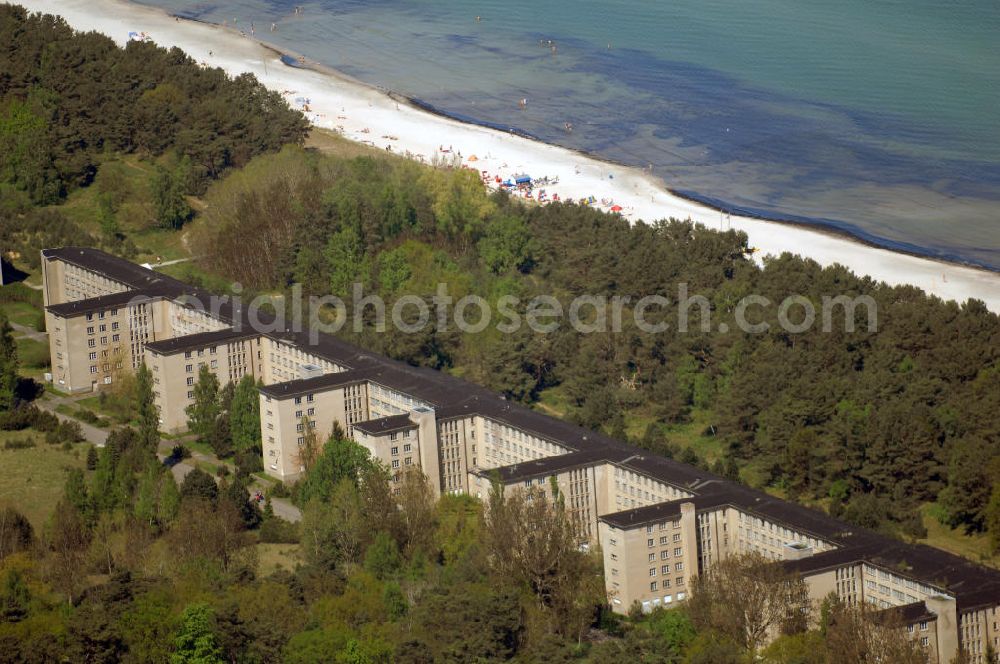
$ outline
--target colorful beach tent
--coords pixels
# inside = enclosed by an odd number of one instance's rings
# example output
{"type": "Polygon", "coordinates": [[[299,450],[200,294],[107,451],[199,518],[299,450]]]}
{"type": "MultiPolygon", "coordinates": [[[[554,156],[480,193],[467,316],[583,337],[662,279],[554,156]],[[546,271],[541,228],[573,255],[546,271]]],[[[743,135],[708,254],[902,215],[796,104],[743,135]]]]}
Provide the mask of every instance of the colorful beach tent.
{"type": "Polygon", "coordinates": [[[525,173],[520,175],[515,175],[513,178],[516,184],[531,184],[531,177],[525,173]]]}

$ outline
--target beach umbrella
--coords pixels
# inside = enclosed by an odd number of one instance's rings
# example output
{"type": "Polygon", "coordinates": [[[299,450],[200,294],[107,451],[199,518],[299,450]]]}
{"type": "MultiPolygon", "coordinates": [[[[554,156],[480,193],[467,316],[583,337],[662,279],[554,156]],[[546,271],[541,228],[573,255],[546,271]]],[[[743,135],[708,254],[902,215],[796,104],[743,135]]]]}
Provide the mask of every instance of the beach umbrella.
{"type": "Polygon", "coordinates": [[[619,212],[623,210],[623,208],[619,205],[614,205],[609,209],[614,212],[619,212]]]}

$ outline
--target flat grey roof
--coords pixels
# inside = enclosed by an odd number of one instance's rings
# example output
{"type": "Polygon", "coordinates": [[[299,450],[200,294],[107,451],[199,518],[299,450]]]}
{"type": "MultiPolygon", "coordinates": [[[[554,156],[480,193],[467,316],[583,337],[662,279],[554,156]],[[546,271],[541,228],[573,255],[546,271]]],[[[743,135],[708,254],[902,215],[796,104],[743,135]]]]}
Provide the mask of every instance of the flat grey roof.
{"type": "Polygon", "coordinates": [[[352,424],[351,426],[355,429],[371,435],[382,435],[393,432],[416,429],[418,425],[412,421],[407,414],[399,414],[391,416],[384,417],[352,424]]]}
{"type": "Polygon", "coordinates": [[[227,328],[222,330],[186,335],[147,343],[145,348],[159,355],[171,355],[243,339],[258,337],[258,332],[239,332],[232,328],[227,328]]]}
{"type": "Polygon", "coordinates": [[[117,308],[121,308],[131,304],[147,303],[163,297],[150,291],[140,291],[130,290],[122,292],[47,306],[46,309],[53,314],[62,318],[72,318],[117,308]]]}

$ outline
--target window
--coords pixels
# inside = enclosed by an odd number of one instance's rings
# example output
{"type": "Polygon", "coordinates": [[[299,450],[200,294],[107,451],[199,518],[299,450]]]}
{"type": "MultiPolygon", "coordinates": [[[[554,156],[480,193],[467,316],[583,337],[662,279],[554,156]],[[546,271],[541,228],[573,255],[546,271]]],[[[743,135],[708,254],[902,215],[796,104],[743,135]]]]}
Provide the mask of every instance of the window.
{"type": "Polygon", "coordinates": [[[661,573],[664,575],[668,575],[670,571],[669,565],[663,565],[661,569],[661,573]]]}
{"type": "Polygon", "coordinates": [[[678,593],[677,594],[677,601],[681,601],[685,599],[686,595],[684,592],[680,592],[678,593]]]}
{"type": "Polygon", "coordinates": [[[404,444],[404,452],[410,452],[412,448],[411,444],[407,443],[408,444],[404,444]]]}
{"type": "Polygon", "coordinates": [[[610,555],[610,559],[614,561],[618,561],[618,557],[616,553],[611,553],[610,555]]]}
{"type": "Polygon", "coordinates": [[[88,326],[87,329],[87,334],[90,335],[94,334],[95,332],[95,328],[92,326],[88,326]]]}
{"type": "Polygon", "coordinates": [[[390,440],[395,441],[397,438],[398,434],[394,432],[392,433],[390,433],[390,440]]]}
{"type": "Polygon", "coordinates": [[[112,340],[115,344],[116,343],[120,341],[120,334],[113,334],[112,336],[112,340]]]}
{"type": "Polygon", "coordinates": [[[218,365],[218,360],[214,359],[212,359],[210,365],[212,369],[217,369],[218,365]]]}
{"type": "Polygon", "coordinates": [[[99,326],[99,331],[103,333],[107,331],[107,326],[104,324],[103,324],[99,326]]]}
{"type": "Polygon", "coordinates": [[[96,340],[94,339],[89,339],[88,342],[88,347],[92,348],[96,347],[96,340]]]}
{"type": "Polygon", "coordinates": [[[669,551],[665,550],[661,551],[660,556],[661,560],[667,560],[669,557],[669,551]]]}
{"type": "Polygon", "coordinates": [[[186,380],[188,386],[193,386],[194,382],[194,378],[189,376],[186,380]]]}
{"type": "Polygon", "coordinates": [[[399,468],[399,461],[398,459],[394,459],[393,461],[392,459],[392,468],[399,468]]]}
{"type": "MultiPolygon", "coordinates": [[[[682,577],[676,577],[675,580],[675,585],[679,587],[684,585],[684,578],[682,577]]],[[[678,597],[679,600],[682,597],[678,597]]]]}
{"type": "Polygon", "coordinates": [[[311,407],[307,409],[307,413],[309,416],[313,416],[315,413],[315,408],[311,407]]]}
{"type": "Polygon", "coordinates": [[[302,410],[298,410],[295,412],[295,416],[297,419],[301,419],[303,416],[303,412],[302,410]]]}
{"type": "Polygon", "coordinates": [[[297,396],[296,398],[295,396],[294,402],[296,405],[300,405],[302,403],[302,399],[301,396],[297,396]]]}
{"type": "Polygon", "coordinates": [[[103,320],[105,317],[106,313],[102,311],[100,312],[99,313],[99,319],[103,320]]]}
{"type": "Polygon", "coordinates": [[[93,315],[92,313],[88,313],[87,315],[86,313],[86,320],[88,321],[92,321],[93,319],[93,315]]]}
{"type": "Polygon", "coordinates": [[[665,536],[661,537],[660,536],[659,542],[661,546],[664,545],[668,544],[668,538],[665,536]]]}
{"type": "Polygon", "coordinates": [[[100,343],[103,345],[106,345],[107,343],[107,338],[106,336],[102,336],[100,339],[100,343]]]}
{"type": "Polygon", "coordinates": [[[314,394],[310,394],[308,395],[307,396],[307,402],[314,402],[314,394]]]}
{"type": "Polygon", "coordinates": [[[92,361],[97,359],[97,354],[96,352],[93,352],[89,353],[89,359],[92,360],[92,361]]]}
{"type": "Polygon", "coordinates": [[[678,562],[676,563],[675,564],[675,571],[683,571],[683,562],[678,562]]]}
{"type": "Polygon", "coordinates": [[[682,548],[674,548],[674,549],[673,553],[674,557],[678,557],[682,555],[682,548]]]}
{"type": "Polygon", "coordinates": [[[648,561],[651,562],[655,561],[655,553],[652,553],[648,554],[648,561]]]}
{"type": "Polygon", "coordinates": [[[663,602],[666,604],[672,603],[673,599],[672,595],[665,595],[663,598],[663,602]]]}
{"type": "Polygon", "coordinates": [[[679,533],[677,533],[673,535],[673,542],[680,542],[681,536],[679,533]]]}
{"type": "Polygon", "coordinates": [[[913,633],[915,628],[914,624],[910,624],[908,625],[907,626],[907,632],[909,633],[913,633]]]}
{"type": "Polygon", "coordinates": [[[119,323],[117,322],[113,322],[111,327],[112,331],[117,331],[119,328],[119,323]]]}
{"type": "Polygon", "coordinates": [[[302,423],[300,423],[296,425],[296,430],[297,432],[301,432],[304,431],[304,427],[302,423]]]}
{"type": "Polygon", "coordinates": [[[650,591],[655,591],[658,589],[658,585],[656,581],[654,581],[650,583],[650,591]]]}
{"type": "Polygon", "coordinates": [[[194,392],[192,391],[188,391],[187,394],[187,398],[189,399],[193,399],[194,395],[194,392]]]}
{"type": "Polygon", "coordinates": [[[186,351],[184,355],[185,359],[191,359],[192,357],[192,352],[190,351],[186,351]]]}
{"type": "Polygon", "coordinates": [[[921,621],[919,624],[919,629],[922,631],[927,631],[928,629],[928,622],[926,621],[921,621]]]}
{"type": "Polygon", "coordinates": [[[189,364],[188,363],[185,367],[185,371],[188,373],[192,373],[193,369],[193,365],[189,364]]]}
{"type": "Polygon", "coordinates": [[[929,641],[928,637],[921,637],[920,640],[920,645],[924,647],[926,647],[929,645],[929,641]]]}
{"type": "Polygon", "coordinates": [[[610,538],[609,540],[609,544],[612,546],[616,546],[617,544],[617,540],[613,538],[610,538]]]}
{"type": "Polygon", "coordinates": [[[92,374],[96,374],[97,372],[97,367],[96,365],[92,365],[91,367],[90,365],[90,373],[92,374]]]}
{"type": "Polygon", "coordinates": [[[647,546],[649,547],[653,547],[654,545],[654,540],[653,538],[649,538],[648,540],[647,538],[647,546]]]}
{"type": "Polygon", "coordinates": [[[399,453],[399,448],[397,447],[392,447],[391,450],[391,455],[398,455],[399,453]]]}
{"type": "Polygon", "coordinates": [[[412,465],[412,457],[406,457],[404,461],[404,465],[408,466],[412,465]]]}

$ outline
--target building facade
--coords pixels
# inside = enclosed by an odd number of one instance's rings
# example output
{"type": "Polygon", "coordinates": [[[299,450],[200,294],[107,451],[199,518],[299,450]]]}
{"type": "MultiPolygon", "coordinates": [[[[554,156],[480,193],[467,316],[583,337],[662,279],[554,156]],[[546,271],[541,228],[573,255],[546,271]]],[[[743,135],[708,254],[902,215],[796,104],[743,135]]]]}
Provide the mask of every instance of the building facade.
{"type": "Polygon", "coordinates": [[[198,372],[205,366],[225,385],[248,375],[260,382],[261,434],[265,472],[278,479],[295,481],[304,470],[303,447],[308,435],[323,441],[337,428],[355,440],[388,468],[394,484],[407,469],[420,469],[436,492],[486,497],[496,483],[509,493],[527,488],[558,493],[577,524],[581,547],[594,548],[602,556],[608,603],[616,612],[674,606],[688,599],[692,580],[728,556],[756,552],[803,577],[816,604],[833,593],[845,601],[896,611],[933,662],[949,662],[961,649],[975,664],[983,664],[989,648],[1000,651],[1000,573],[927,546],[904,544],[730,481],[509,402],[483,388],[435,371],[390,361],[328,335],[299,332],[270,319],[260,332],[237,304],[94,249],[70,247],[42,251],[45,302],[55,387],[72,392],[102,389],[144,362],[151,368],[162,430],[183,431],[198,372]]]}

